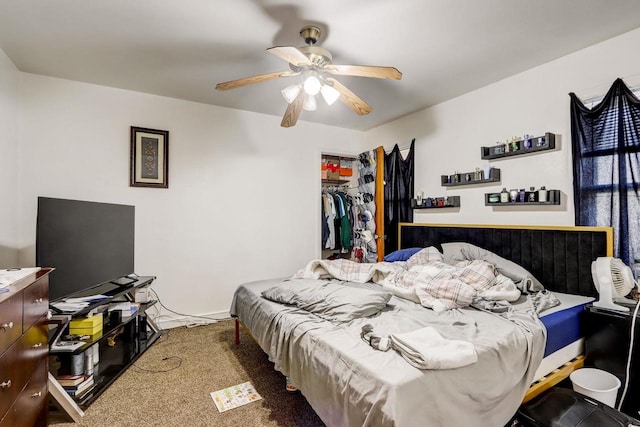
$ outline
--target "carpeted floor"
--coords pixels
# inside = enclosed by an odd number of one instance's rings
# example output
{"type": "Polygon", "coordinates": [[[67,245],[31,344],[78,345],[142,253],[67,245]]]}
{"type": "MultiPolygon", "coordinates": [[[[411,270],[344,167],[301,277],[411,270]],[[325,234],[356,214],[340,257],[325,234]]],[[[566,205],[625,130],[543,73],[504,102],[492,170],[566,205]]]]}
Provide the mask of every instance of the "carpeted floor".
{"type": "Polygon", "coordinates": [[[162,337],[131,367],[119,378],[86,410],[81,424],[70,423],[54,412],[50,416],[50,425],[63,426],[111,427],[140,426],[166,427],[231,426],[297,426],[312,427],[324,425],[300,393],[285,391],[285,378],[273,368],[266,355],[254,341],[245,334],[241,334],[241,345],[234,344],[234,321],[228,320],[211,325],[188,328],[182,327],[164,331],[162,337]],[[214,391],[242,383],[250,380],[263,399],[219,414],[210,394],[214,391]]]}

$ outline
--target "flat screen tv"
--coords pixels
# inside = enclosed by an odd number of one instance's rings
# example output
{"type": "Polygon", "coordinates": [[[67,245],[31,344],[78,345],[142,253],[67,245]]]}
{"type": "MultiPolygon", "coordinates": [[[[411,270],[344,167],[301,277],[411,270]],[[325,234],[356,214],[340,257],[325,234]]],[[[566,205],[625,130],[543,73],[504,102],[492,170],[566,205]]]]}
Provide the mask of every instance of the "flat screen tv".
{"type": "Polygon", "coordinates": [[[104,294],[135,281],[126,277],[134,272],[134,250],[135,206],[43,197],[38,197],[36,236],[36,266],[56,268],[49,277],[50,301],[56,301],[73,294],[85,295],[104,294]]]}

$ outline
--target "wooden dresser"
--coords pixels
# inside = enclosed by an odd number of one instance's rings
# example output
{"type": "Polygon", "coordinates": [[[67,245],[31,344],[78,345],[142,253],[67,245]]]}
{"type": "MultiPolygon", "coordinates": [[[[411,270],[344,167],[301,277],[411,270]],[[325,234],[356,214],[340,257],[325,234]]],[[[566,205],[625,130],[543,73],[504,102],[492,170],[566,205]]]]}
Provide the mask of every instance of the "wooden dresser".
{"type": "Polygon", "coordinates": [[[48,327],[47,320],[49,285],[48,275],[53,269],[42,269],[8,286],[10,292],[0,293],[0,427],[37,426],[47,426],[47,390],[48,368],[48,327]]]}

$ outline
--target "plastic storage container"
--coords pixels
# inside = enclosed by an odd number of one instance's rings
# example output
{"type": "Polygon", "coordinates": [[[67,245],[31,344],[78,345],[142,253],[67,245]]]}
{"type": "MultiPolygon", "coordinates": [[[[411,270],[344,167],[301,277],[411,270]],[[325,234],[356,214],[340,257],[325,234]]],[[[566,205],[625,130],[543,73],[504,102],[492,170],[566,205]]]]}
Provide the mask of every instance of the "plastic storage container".
{"type": "Polygon", "coordinates": [[[583,368],[575,371],[570,374],[570,378],[572,382],[574,391],[578,392],[608,405],[615,408],[616,399],[618,390],[621,384],[620,380],[614,375],[603,370],[592,368],[583,368]]]}

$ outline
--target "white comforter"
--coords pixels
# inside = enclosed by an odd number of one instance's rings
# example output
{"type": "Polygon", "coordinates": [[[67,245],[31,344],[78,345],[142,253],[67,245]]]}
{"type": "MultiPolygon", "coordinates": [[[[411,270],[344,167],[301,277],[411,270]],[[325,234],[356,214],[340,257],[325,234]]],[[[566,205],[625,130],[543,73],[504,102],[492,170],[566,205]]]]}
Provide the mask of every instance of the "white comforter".
{"type": "Polygon", "coordinates": [[[516,301],[520,296],[520,292],[512,280],[498,272],[494,265],[482,260],[462,261],[454,265],[445,264],[441,253],[431,246],[422,250],[405,262],[380,262],[372,264],[354,262],[346,259],[328,260],[313,260],[291,278],[322,279],[335,279],[359,283],[371,282],[383,285],[383,289],[397,296],[417,302],[438,312],[454,308],[467,307],[477,298],[484,298],[495,300],[516,301]]]}

